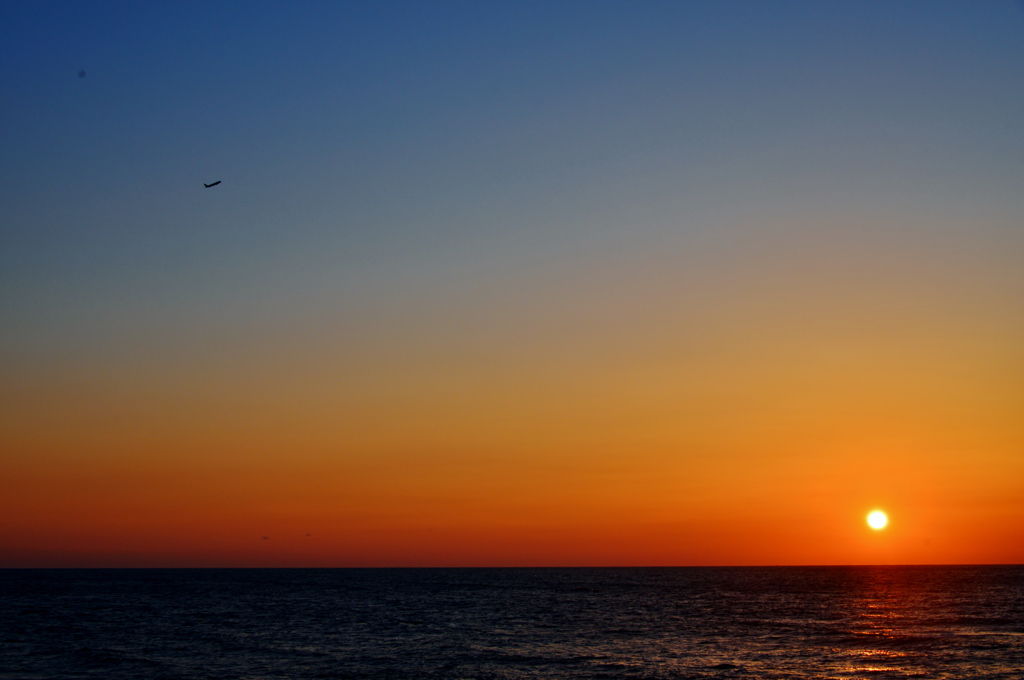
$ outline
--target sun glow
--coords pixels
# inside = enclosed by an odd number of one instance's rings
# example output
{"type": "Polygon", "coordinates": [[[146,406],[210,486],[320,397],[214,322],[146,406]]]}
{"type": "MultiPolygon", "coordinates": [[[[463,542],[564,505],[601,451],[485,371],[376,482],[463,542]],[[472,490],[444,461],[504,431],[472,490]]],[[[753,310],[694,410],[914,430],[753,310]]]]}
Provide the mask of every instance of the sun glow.
{"type": "Polygon", "coordinates": [[[887,523],[887,517],[882,511],[873,511],[868,515],[867,520],[868,524],[874,529],[878,530],[884,528],[887,523]]]}

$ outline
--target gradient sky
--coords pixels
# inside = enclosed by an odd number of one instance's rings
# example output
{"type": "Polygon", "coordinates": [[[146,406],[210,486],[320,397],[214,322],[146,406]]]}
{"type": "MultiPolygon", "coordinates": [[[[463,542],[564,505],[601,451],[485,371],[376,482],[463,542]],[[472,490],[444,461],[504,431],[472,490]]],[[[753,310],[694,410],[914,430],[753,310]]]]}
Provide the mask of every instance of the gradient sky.
{"type": "Polygon", "coordinates": [[[1024,6],[1010,2],[545,2],[147,3],[8,2],[0,9],[0,566],[433,566],[1024,563],[1024,6]],[[889,513],[889,527],[872,532],[864,518],[876,507],[889,513]]]}

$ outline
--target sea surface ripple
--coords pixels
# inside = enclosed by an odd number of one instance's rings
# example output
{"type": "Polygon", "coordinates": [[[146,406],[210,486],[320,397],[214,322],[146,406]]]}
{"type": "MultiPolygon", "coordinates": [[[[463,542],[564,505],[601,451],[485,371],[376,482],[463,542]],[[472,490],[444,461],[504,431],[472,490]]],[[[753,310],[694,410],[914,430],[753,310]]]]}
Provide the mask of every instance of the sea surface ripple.
{"type": "Polygon", "coordinates": [[[207,679],[322,678],[410,679],[663,678],[1024,678],[1024,566],[958,567],[595,568],[502,569],[0,570],[0,679],[153,678],[207,679]]]}

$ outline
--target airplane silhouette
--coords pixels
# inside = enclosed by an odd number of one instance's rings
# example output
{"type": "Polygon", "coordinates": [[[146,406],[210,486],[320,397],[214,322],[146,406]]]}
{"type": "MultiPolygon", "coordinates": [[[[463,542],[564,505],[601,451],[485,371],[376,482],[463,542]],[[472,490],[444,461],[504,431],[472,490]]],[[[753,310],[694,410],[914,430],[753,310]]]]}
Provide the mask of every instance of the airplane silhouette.
{"type": "Polygon", "coordinates": [[[219,180],[215,182],[210,184],[205,184],[204,182],[204,188],[209,188],[220,184],[222,182],[219,180]]]}

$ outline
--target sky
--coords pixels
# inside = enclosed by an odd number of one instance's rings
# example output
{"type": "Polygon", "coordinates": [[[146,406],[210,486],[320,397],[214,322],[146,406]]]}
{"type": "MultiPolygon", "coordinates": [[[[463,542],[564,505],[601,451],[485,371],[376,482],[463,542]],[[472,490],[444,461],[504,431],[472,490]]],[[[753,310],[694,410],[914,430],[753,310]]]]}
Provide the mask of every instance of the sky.
{"type": "Polygon", "coordinates": [[[1024,4],[1011,2],[546,2],[140,3],[12,2],[0,5],[0,567],[300,567],[724,565],[1024,563],[1024,4]],[[876,532],[865,521],[870,510],[885,510],[890,524],[876,532]]]}

